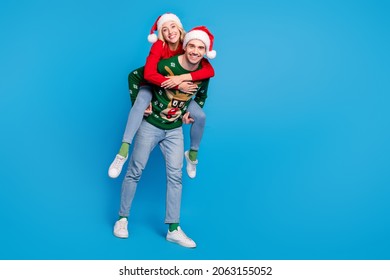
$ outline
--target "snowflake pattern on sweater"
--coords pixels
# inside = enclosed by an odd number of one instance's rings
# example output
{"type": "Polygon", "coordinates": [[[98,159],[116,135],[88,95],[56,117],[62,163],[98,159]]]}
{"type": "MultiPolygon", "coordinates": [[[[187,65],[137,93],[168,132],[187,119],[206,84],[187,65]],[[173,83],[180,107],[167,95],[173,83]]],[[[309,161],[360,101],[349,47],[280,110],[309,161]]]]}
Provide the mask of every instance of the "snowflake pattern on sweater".
{"type": "MultiPolygon", "coordinates": [[[[154,126],[167,130],[176,128],[182,126],[182,118],[185,113],[192,98],[197,102],[200,107],[203,108],[207,95],[209,79],[196,82],[198,87],[196,92],[192,94],[184,93],[178,90],[172,89],[164,89],[157,86],[153,86],[152,110],[152,114],[145,119],[154,126]]],[[[158,65],[158,71],[165,76],[178,75],[194,72],[185,69],[181,66],[178,60],[178,56],[173,57],[165,60],[161,60],[158,65]]],[[[202,68],[200,64],[198,68],[202,68]]]]}

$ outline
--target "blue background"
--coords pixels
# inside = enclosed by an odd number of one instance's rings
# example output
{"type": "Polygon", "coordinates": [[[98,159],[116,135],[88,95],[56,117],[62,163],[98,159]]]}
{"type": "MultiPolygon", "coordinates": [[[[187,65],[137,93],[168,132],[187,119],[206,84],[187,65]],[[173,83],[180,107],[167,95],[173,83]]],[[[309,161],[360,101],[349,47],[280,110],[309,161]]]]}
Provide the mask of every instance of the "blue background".
{"type": "MultiPolygon", "coordinates": [[[[5,1],[0,3],[0,125],[1,129],[0,150],[1,171],[0,182],[0,259],[390,259],[389,194],[390,179],[389,120],[389,62],[390,36],[389,3],[381,1],[257,1],[243,0],[233,4],[211,1],[206,4],[189,1],[92,1],[88,0],[50,1],[5,1]],[[112,236],[112,228],[117,216],[122,176],[115,180],[108,178],[107,169],[119,147],[130,104],[127,87],[127,73],[144,64],[150,46],[146,38],[155,19],[167,10],[180,16],[186,30],[198,25],[206,25],[214,33],[217,56],[212,62],[217,74],[210,83],[210,95],[205,107],[208,119],[199,157],[198,176],[194,181],[185,176],[181,226],[198,244],[198,248],[191,250],[164,241],[167,228],[164,224],[165,169],[159,148],[154,151],[138,188],[129,225],[130,237],[125,241],[112,236]]],[[[188,126],[184,132],[188,148],[188,126]]]]}

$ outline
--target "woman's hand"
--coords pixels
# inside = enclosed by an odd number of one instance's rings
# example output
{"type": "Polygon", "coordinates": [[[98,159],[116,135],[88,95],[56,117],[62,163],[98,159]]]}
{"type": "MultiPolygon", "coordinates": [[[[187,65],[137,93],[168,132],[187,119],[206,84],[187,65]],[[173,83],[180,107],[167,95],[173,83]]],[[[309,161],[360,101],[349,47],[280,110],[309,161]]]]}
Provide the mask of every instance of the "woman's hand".
{"type": "Polygon", "coordinates": [[[191,82],[184,82],[179,85],[178,89],[183,92],[189,94],[193,94],[197,91],[198,87],[197,85],[191,82]]]}
{"type": "Polygon", "coordinates": [[[170,89],[176,86],[177,86],[183,82],[183,80],[181,76],[179,75],[177,76],[166,76],[168,79],[161,84],[161,87],[168,89],[170,89]]]}
{"type": "Polygon", "coordinates": [[[175,87],[186,81],[191,81],[192,79],[192,78],[191,74],[187,73],[188,74],[183,74],[175,76],[166,76],[167,80],[162,83],[161,82],[161,87],[168,89],[174,88],[175,87]]]}

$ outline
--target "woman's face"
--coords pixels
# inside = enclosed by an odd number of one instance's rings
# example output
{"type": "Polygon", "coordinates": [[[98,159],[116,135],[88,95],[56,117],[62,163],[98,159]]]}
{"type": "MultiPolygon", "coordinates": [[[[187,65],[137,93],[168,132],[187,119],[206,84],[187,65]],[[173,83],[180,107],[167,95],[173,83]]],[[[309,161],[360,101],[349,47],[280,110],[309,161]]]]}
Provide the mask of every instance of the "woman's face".
{"type": "Polygon", "coordinates": [[[173,44],[177,43],[180,38],[180,31],[177,26],[177,24],[173,21],[168,21],[162,25],[161,31],[164,39],[168,44],[173,44]]]}

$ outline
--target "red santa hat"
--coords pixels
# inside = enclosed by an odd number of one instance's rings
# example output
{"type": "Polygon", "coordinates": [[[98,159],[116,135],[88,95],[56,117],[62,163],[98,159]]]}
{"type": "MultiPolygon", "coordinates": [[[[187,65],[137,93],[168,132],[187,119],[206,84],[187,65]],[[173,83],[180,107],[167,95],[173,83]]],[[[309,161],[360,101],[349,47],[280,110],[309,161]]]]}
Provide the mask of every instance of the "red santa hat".
{"type": "Polygon", "coordinates": [[[185,35],[183,43],[183,48],[185,48],[187,44],[190,40],[197,39],[202,41],[206,46],[206,56],[210,59],[212,59],[216,57],[216,52],[217,51],[213,50],[213,45],[214,37],[208,29],[204,26],[199,26],[192,29],[185,35]]]}
{"type": "Polygon", "coordinates": [[[160,30],[163,24],[170,21],[174,21],[179,27],[183,28],[182,24],[180,20],[175,14],[170,13],[166,13],[164,14],[159,16],[152,27],[152,28],[149,35],[148,36],[148,41],[151,43],[153,43],[157,41],[158,39],[157,35],[153,32],[157,31],[161,31],[160,30]]]}

